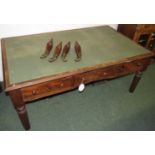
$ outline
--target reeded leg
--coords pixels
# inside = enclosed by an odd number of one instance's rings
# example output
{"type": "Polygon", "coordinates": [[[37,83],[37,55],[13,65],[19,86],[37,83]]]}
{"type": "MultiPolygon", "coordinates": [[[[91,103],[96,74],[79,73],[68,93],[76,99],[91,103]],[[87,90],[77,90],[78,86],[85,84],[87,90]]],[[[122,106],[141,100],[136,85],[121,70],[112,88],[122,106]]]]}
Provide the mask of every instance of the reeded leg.
{"type": "Polygon", "coordinates": [[[137,86],[139,81],[140,81],[142,74],[142,72],[138,71],[140,72],[137,72],[134,78],[130,87],[129,91],[132,93],[135,91],[136,87],[137,86]]]}
{"type": "Polygon", "coordinates": [[[30,129],[30,125],[26,109],[25,104],[22,99],[21,93],[20,90],[14,90],[10,92],[9,93],[11,98],[14,106],[17,112],[23,126],[25,130],[29,130],[30,129]]]}
{"type": "Polygon", "coordinates": [[[29,120],[28,117],[26,109],[26,107],[24,106],[20,107],[16,107],[16,109],[20,119],[25,130],[29,130],[30,128],[29,120]]]}

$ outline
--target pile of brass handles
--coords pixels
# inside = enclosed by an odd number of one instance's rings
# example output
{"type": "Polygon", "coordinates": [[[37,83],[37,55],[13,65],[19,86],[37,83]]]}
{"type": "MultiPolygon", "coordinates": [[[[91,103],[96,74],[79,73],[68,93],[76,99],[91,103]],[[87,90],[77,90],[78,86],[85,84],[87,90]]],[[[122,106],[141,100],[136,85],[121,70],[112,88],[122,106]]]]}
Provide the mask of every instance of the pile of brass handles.
{"type": "MultiPolygon", "coordinates": [[[[52,57],[52,58],[49,59],[49,62],[53,62],[57,60],[61,53],[62,51],[62,53],[61,57],[64,62],[67,62],[66,58],[69,52],[71,47],[71,43],[69,42],[65,45],[64,46],[62,50],[62,42],[60,42],[55,48],[54,53],[52,57]]],[[[52,39],[47,43],[46,48],[44,53],[40,58],[42,59],[47,58],[50,54],[51,50],[52,52],[53,46],[53,39],[52,39]]],[[[82,52],[80,44],[76,41],[74,45],[76,56],[76,57],[75,61],[78,62],[81,60],[82,56],[82,52]]]]}

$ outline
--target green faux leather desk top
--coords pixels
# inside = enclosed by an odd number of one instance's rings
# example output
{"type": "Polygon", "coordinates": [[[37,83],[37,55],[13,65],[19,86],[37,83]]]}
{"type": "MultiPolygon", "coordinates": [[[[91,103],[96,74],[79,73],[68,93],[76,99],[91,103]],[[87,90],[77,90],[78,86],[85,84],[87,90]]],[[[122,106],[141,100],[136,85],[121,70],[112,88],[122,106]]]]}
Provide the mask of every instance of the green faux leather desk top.
{"type": "Polygon", "coordinates": [[[8,38],[4,39],[5,43],[7,58],[8,67],[9,75],[9,79],[11,84],[22,82],[50,75],[54,75],[65,72],[72,71],[85,67],[90,67],[96,65],[110,62],[115,61],[122,59],[140,55],[148,52],[150,52],[141,47],[127,38],[123,36],[108,26],[99,26],[101,27],[86,28],[73,30],[41,34],[17,37],[8,38]],[[49,64],[48,60],[53,54],[53,49],[48,59],[41,60],[40,57],[43,53],[45,49],[47,42],[52,38],[54,39],[54,48],[62,40],[64,45],[69,41],[71,41],[72,45],[70,52],[67,58],[69,60],[66,63],[62,62],[61,57],[55,62],[49,64]],[[79,62],[75,62],[74,60],[76,57],[73,45],[76,40],[79,42],[82,48],[82,60],[79,62]]]}

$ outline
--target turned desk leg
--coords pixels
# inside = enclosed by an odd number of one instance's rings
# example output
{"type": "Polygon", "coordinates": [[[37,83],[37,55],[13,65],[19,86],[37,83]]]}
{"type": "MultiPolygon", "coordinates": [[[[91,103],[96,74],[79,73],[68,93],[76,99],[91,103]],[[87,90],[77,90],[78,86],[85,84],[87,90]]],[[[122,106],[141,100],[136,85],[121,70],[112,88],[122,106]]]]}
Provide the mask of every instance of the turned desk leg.
{"type": "Polygon", "coordinates": [[[25,105],[25,103],[23,102],[20,90],[14,90],[10,92],[9,93],[9,94],[12,100],[14,106],[17,112],[23,126],[25,130],[29,130],[30,129],[30,125],[27,112],[25,105]]]}
{"type": "Polygon", "coordinates": [[[138,84],[141,78],[142,74],[142,72],[138,71],[140,72],[137,72],[134,78],[130,87],[129,91],[132,93],[135,91],[136,87],[138,84]]]}
{"type": "Polygon", "coordinates": [[[2,91],[2,84],[0,82],[0,94],[2,91]]]}

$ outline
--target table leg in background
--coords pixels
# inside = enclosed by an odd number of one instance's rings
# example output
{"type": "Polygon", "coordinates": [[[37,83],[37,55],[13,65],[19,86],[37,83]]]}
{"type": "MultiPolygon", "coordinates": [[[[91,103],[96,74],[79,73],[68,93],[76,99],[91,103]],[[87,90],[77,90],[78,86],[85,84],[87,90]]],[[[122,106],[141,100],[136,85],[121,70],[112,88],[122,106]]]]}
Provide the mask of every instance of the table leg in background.
{"type": "Polygon", "coordinates": [[[0,81],[0,94],[2,91],[2,83],[0,81]]]}
{"type": "Polygon", "coordinates": [[[136,87],[138,84],[142,76],[142,72],[138,71],[140,72],[135,73],[137,74],[135,75],[129,90],[132,94],[135,90],[136,88],[136,87]]]}

